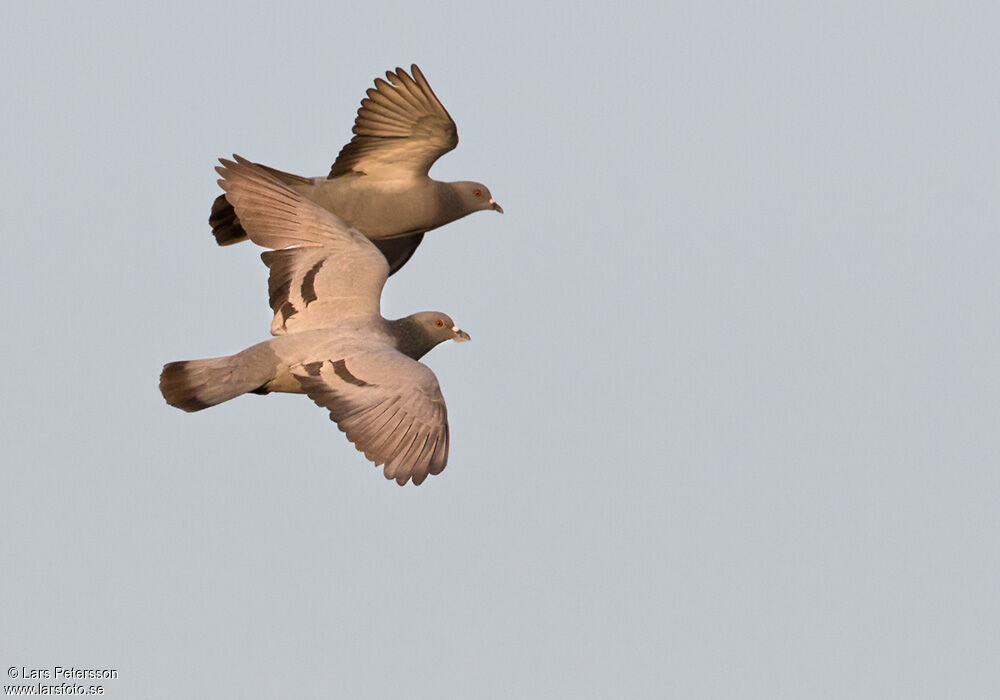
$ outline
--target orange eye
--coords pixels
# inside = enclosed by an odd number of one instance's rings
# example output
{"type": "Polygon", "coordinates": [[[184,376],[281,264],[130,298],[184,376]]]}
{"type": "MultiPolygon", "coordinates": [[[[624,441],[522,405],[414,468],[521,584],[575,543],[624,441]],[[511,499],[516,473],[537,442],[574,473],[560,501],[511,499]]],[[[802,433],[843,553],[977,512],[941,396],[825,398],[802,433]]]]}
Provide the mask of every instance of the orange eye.
{"type": "Polygon", "coordinates": [[[443,320],[439,319],[435,322],[435,323],[437,327],[442,327],[445,325],[444,324],[443,320]]]}
{"type": "Polygon", "coordinates": [[[482,193],[482,191],[478,188],[473,191],[474,196],[479,197],[481,197],[482,193]]]}

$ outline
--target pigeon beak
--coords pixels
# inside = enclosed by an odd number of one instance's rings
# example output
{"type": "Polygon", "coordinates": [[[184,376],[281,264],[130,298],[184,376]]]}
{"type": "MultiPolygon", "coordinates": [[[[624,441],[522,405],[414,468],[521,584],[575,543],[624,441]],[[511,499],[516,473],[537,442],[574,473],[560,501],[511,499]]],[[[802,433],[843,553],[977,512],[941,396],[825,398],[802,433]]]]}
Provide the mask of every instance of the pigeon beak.
{"type": "Polygon", "coordinates": [[[452,331],[455,335],[454,339],[458,342],[462,342],[471,340],[470,335],[464,331],[458,328],[453,326],[452,331]]]}
{"type": "Polygon", "coordinates": [[[504,213],[503,208],[496,201],[491,198],[488,203],[490,204],[492,209],[502,214],[504,213]]]}

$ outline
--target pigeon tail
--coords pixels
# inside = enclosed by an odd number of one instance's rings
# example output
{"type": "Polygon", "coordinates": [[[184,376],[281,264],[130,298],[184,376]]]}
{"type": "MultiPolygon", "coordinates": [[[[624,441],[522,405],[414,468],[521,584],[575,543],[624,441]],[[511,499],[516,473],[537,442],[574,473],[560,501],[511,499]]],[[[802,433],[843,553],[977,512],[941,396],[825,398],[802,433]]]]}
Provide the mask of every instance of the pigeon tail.
{"type": "Polygon", "coordinates": [[[225,246],[247,240],[248,237],[239,220],[234,209],[223,194],[217,197],[213,204],[209,220],[213,234],[218,245],[225,246]]]}
{"type": "Polygon", "coordinates": [[[188,412],[199,411],[251,392],[266,393],[265,385],[275,377],[277,358],[264,343],[232,356],[166,363],[161,373],[159,386],[161,393],[168,404],[188,412]]]}

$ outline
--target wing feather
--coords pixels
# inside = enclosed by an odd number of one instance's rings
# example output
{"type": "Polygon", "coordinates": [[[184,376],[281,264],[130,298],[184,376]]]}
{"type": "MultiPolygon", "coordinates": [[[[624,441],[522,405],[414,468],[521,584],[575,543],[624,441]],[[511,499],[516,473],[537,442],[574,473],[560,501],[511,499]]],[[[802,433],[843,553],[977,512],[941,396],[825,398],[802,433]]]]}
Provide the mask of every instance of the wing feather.
{"type": "Polygon", "coordinates": [[[401,456],[396,467],[396,477],[397,481],[401,486],[413,475],[414,467],[429,437],[428,433],[416,433],[413,440],[403,456],[401,456]]]}
{"type": "Polygon", "coordinates": [[[397,479],[403,475],[403,471],[401,468],[401,461],[403,456],[406,452],[418,438],[419,436],[412,423],[407,429],[402,438],[395,448],[393,456],[384,466],[384,476],[388,479],[397,479]]]}
{"type": "Polygon", "coordinates": [[[385,344],[372,344],[345,352],[345,356],[293,366],[291,371],[307,395],[330,412],[330,417],[364,455],[376,465],[382,465],[385,478],[396,480],[401,485],[412,479],[415,484],[421,483],[427,475],[440,473],[446,467],[448,444],[447,410],[436,378],[429,368],[385,344]],[[337,366],[348,369],[346,373],[337,371],[337,366]]]}
{"type": "Polygon", "coordinates": [[[274,314],[271,326],[272,334],[277,335],[325,327],[347,316],[379,314],[380,297],[389,269],[385,258],[365,236],[345,223],[335,215],[292,190],[269,170],[235,155],[233,161],[221,159],[219,183],[251,240],[261,246],[272,249],[261,255],[270,272],[268,287],[270,305],[274,314]]]}
{"type": "Polygon", "coordinates": [[[367,97],[362,99],[353,128],[354,136],[341,151],[331,169],[329,178],[355,173],[383,179],[397,179],[426,176],[433,163],[442,155],[455,148],[458,142],[457,127],[417,66],[411,65],[412,76],[401,68],[386,73],[386,79],[376,78],[373,87],[366,91],[367,97]]]}

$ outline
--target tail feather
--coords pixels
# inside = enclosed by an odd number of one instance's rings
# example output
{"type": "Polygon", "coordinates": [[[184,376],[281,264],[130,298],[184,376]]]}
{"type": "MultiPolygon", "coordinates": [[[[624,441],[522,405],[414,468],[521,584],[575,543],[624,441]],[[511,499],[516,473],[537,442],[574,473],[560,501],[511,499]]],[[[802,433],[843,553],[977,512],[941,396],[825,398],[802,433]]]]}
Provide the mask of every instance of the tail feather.
{"type": "Polygon", "coordinates": [[[232,356],[188,361],[172,362],[165,365],[160,376],[159,389],[168,404],[188,412],[195,412],[229,400],[246,393],[261,390],[275,375],[275,364],[264,353],[274,357],[266,347],[257,346],[265,352],[253,352],[249,350],[232,356]]]}
{"type": "Polygon", "coordinates": [[[223,194],[217,197],[213,204],[209,220],[217,245],[224,246],[247,240],[247,235],[234,209],[223,194]]]}

